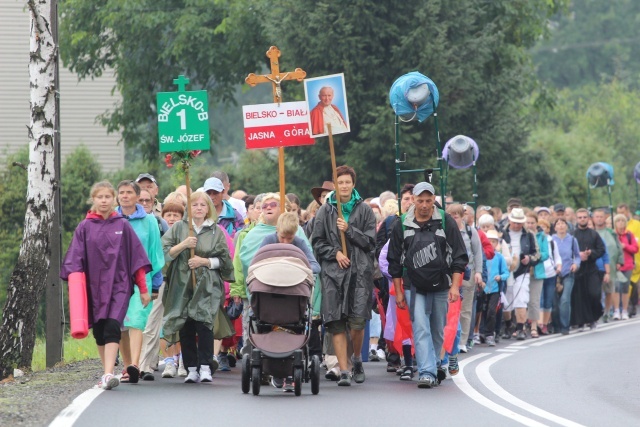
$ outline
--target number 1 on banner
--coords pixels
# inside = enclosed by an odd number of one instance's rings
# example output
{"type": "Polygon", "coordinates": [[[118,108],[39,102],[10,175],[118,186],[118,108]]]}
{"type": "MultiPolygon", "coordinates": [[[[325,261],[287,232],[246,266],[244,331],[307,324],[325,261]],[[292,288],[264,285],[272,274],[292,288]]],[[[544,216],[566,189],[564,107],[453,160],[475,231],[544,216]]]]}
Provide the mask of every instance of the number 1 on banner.
{"type": "Polygon", "coordinates": [[[185,109],[183,109],[176,113],[176,115],[180,117],[180,124],[181,130],[186,130],[186,113],[185,109]]]}

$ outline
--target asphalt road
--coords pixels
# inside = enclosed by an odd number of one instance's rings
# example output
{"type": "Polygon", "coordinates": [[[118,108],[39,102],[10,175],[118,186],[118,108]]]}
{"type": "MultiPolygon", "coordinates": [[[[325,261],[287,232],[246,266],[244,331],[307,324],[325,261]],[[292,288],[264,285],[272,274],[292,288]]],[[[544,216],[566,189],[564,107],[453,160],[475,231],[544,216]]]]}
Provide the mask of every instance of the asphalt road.
{"type": "Polygon", "coordinates": [[[558,335],[523,341],[503,341],[496,347],[477,346],[469,353],[460,357],[462,372],[435,389],[418,389],[415,383],[401,382],[396,375],[386,373],[386,363],[365,362],[367,378],[365,384],[342,387],[323,379],[318,396],[311,395],[310,384],[303,384],[301,397],[264,385],[259,396],[243,395],[240,388],[240,367],[228,373],[217,372],[211,384],[183,384],[183,379],[161,379],[157,372],[155,381],[132,385],[124,384],[110,392],[90,391],[79,397],[52,425],[98,426],[235,425],[279,426],[288,425],[323,426],[364,426],[397,425],[405,427],[435,424],[439,426],[576,426],[640,425],[640,407],[637,402],[640,391],[640,318],[601,326],[596,331],[577,333],[564,337],[558,335]]]}

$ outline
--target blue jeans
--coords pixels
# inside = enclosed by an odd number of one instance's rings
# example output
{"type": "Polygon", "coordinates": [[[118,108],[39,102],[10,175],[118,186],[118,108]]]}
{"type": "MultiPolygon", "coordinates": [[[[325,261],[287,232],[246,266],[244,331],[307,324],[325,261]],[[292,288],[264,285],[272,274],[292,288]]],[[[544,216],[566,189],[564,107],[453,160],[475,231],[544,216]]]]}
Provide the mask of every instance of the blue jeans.
{"type": "Polygon", "coordinates": [[[571,297],[572,291],[574,284],[574,275],[569,273],[566,277],[565,275],[562,282],[563,284],[563,292],[560,299],[560,307],[559,305],[560,316],[561,330],[568,331],[570,327],[571,305],[571,297]]]}
{"type": "MultiPolygon", "coordinates": [[[[444,330],[448,308],[448,290],[436,292],[426,294],[415,294],[414,310],[412,318],[412,324],[417,366],[419,377],[429,375],[435,379],[437,376],[437,369],[440,362],[440,355],[442,348],[444,336],[444,330]]],[[[411,292],[407,289],[405,296],[408,306],[411,307],[411,292]]]]}
{"type": "Polygon", "coordinates": [[[540,304],[542,312],[551,312],[553,307],[554,294],[556,285],[556,276],[552,276],[554,277],[544,279],[543,284],[540,304]]]}

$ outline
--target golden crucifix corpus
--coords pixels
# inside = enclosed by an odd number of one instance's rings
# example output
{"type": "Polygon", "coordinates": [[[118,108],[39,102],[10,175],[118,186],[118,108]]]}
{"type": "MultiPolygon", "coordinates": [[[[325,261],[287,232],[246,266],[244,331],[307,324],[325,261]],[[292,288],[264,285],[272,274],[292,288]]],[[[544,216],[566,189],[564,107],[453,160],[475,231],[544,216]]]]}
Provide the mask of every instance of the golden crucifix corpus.
{"type": "MultiPolygon", "coordinates": [[[[281,73],[279,69],[279,58],[281,54],[280,50],[275,46],[271,46],[265,55],[270,59],[271,73],[263,75],[257,75],[251,72],[245,79],[246,83],[253,87],[261,83],[272,83],[274,102],[280,104],[282,101],[282,94],[281,83],[286,80],[296,80],[300,82],[306,77],[306,72],[300,68],[297,68],[292,72],[281,73]]],[[[279,175],[280,197],[280,206],[281,212],[285,212],[285,175],[284,164],[285,160],[284,153],[284,147],[278,147],[279,157],[279,175]]]]}

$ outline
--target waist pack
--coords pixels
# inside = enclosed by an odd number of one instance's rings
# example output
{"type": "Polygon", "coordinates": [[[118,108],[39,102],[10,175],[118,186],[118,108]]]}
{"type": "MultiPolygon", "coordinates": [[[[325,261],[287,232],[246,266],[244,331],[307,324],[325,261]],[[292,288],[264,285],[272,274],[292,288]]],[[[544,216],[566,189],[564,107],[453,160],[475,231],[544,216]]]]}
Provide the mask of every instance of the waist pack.
{"type": "MultiPolygon", "coordinates": [[[[451,276],[450,271],[451,257],[443,227],[444,211],[439,209],[441,213],[442,219],[432,221],[418,232],[412,229],[406,230],[403,223],[404,237],[404,266],[409,279],[418,292],[422,293],[443,291],[449,289],[451,285],[451,276]]],[[[404,214],[401,220],[404,224],[404,214]]]]}

